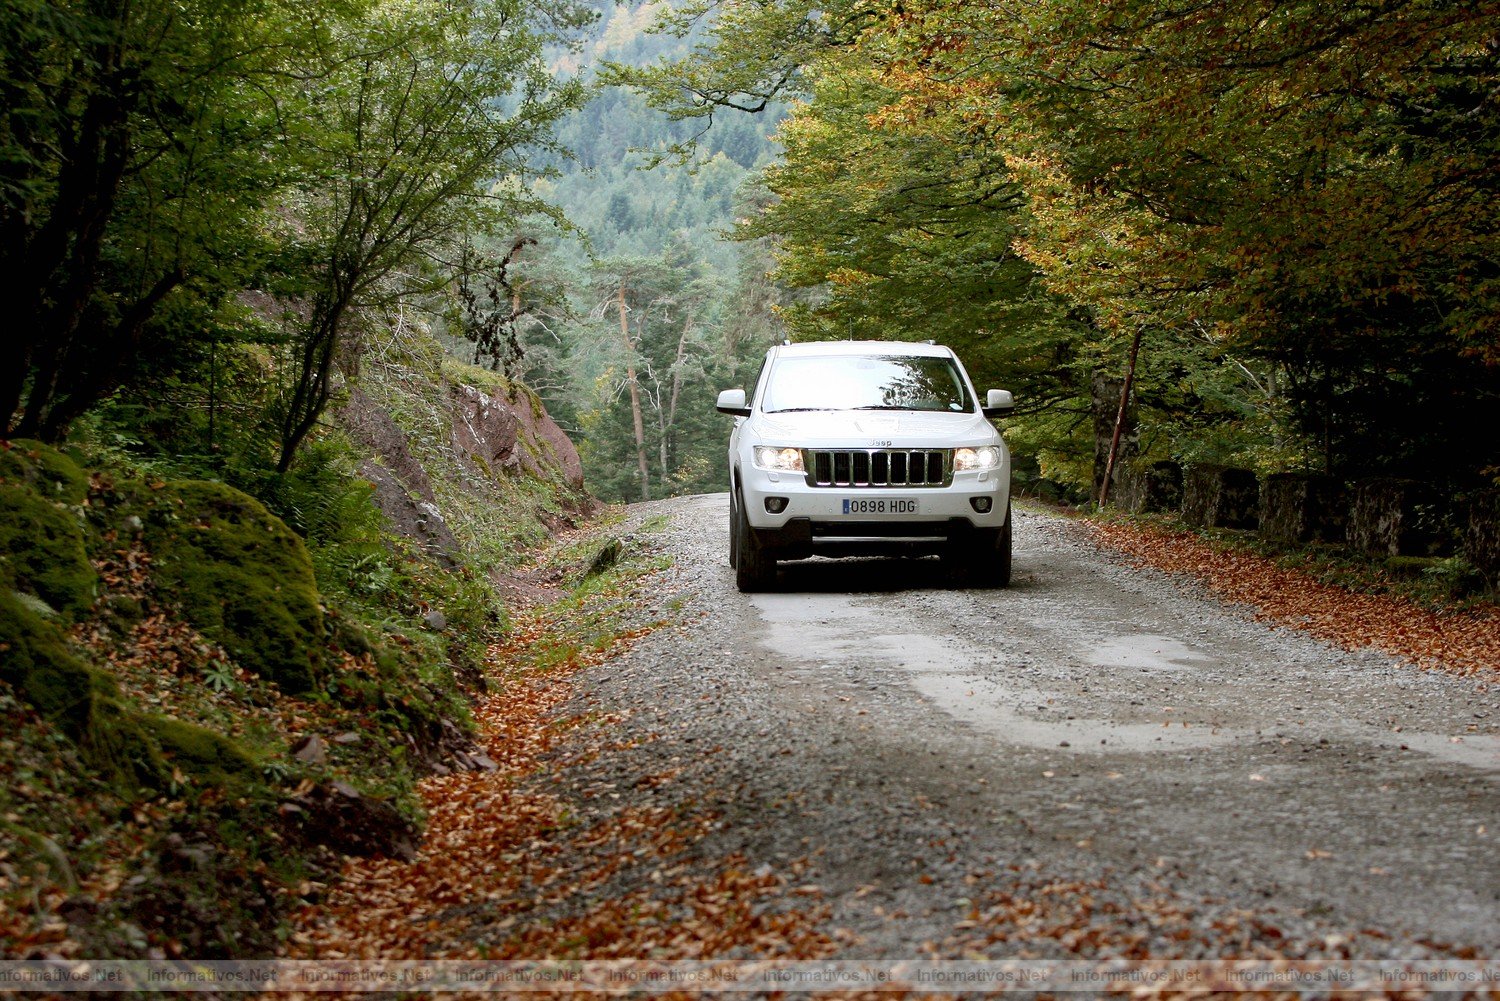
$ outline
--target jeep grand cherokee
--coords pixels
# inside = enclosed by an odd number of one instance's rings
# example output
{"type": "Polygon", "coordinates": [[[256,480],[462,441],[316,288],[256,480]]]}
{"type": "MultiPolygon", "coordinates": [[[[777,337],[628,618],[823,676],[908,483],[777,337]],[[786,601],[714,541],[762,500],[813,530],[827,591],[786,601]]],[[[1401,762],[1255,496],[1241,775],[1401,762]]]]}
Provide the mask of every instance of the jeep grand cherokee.
{"type": "Polygon", "coordinates": [[[1005,443],[989,419],[1011,412],[1011,393],[991,389],[981,405],[957,356],[948,348],[931,344],[850,341],[788,344],[770,348],[751,397],[738,388],[720,393],[716,409],[737,418],[729,443],[731,560],[740,591],[761,590],[774,581],[777,561],[819,556],[938,554],[973,582],[1001,587],[1009,584],[1011,563],[1010,460],[1005,443]]]}

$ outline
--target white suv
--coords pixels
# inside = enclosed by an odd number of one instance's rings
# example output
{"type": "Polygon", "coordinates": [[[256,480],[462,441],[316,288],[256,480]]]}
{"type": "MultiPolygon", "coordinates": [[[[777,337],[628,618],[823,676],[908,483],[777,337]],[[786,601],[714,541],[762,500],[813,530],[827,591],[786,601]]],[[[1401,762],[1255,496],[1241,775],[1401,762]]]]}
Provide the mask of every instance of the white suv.
{"type": "Polygon", "coordinates": [[[990,389],[982,406],[959,360],[951,349],[931,344],[850,341],[789,344],[770,348],[750,401],[742,389],[721,392],[716,409],[737,418],[729,443],[731,559],[740,591],[762,590],[774,580],[777,561],[817,556],[938,553],[977,583],[1005,587],[1011,575],[1010,460],[1004,441],[989,420],[1012,411],[1011,393],[990,389]]]}

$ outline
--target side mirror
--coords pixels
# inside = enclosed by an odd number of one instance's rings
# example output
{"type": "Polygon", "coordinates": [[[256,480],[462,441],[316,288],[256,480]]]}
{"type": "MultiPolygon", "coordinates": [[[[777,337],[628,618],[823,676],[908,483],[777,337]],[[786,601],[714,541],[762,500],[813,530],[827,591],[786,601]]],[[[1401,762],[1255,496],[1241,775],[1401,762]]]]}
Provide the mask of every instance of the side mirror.
{"type": "Polygon", "coordinates": [[[746,403],[746,392],[742,389],[723,390],[717,397],[716,408],[719,412],[739,417],[749,417],[751,412],[746,403]]]}
{"type": "Polygon", "coordinates": [[[992,389],[987,392],[986,405],[981,409],[986,418],[995,418],[1009,415],[1014,410],[1014,402],[1012,392],[1004,390],[992,389]]]}

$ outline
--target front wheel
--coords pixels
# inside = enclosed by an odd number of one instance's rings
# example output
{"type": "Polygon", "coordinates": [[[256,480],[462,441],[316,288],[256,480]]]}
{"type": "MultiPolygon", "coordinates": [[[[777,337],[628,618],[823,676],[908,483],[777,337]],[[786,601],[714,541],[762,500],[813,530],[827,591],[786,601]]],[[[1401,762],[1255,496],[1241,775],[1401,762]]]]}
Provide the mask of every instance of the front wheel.
{"type": "Polygon", "coordinates": [[[737,557],[735,561],[736,583],[738,590],[744,593],[751,593],[766,590],[774,580],[776,569],[776,561],[758,543],[749,525],[742,503],[735,503],[732,508],[735,514],[733,551],[737,557]]]}
{"type": "Polygon", "coordinates": [[[973,586],[989,588],[1005,588],[1010,585],[1012,577],[1012,513],[1008,504],[1006,522],[993,538],[993,543],[952,550],[949,557],[963,577],[973,586]]]}
{"type": "Polygon", "coordinates": [[[1012,578],[1012,513],[1008,503],[1006,521],[1001,531],[991,567],[991,586],[999,588],[1009,588],[1012,578]]]}

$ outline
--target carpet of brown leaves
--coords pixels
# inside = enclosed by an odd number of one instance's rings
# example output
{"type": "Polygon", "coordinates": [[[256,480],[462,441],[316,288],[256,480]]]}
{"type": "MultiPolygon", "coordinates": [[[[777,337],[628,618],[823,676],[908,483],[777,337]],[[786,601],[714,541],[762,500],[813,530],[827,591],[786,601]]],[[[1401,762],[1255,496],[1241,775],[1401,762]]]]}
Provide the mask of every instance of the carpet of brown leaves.
{"type": "Polygon", "coordinates": [[[493,650],[495,668],[508,681],[475,710],[483,745],[497,769],[433,777],[423,781],[420,792],[429,813],[427,834],[416,861],[351,858],[324,897],[312,886],[308,902],[293,917],[295,930],[288,955],[301,958],[462,959],[691,959],[735,955],[814,959],[831,954],[832,940],[817,929],[824,913],[800,904],[789,876],[751,870],[742,857],[708,858],[696,848],[719,819],[711,810],[692,808],[692,798],[655,802],[652,793],[673,783],[674,772],[641,777],[626,796],[572,788],[577,784],[549,779],[611,751],[613,718],[569,719],[562,712],[572,693],[569,674],[618,653],[640,634],[626,633],[612,645],[580,653],[543,672],[522,673],[516,669],[549,628],[544,613],[517,620],[511,641],[493,650]]]}
{"type": "Polygon", "coordinates": [[[1374,647],[1420,666],[1489,679],[1500,679],[1500,614],[1493,610],[1442,614],[1393,595],[1364,594],[1317,581],[1305,572],[1279,566],[1272,560],[1256,554],[1218,548],[1188,531],[1120,522],[1086,522],[1095,541],[1120,552],[1139,565],[1191,577],[1225,600],[1254,606],[1258,620],[1306,631],[1345,649],[1374,647]]]}

